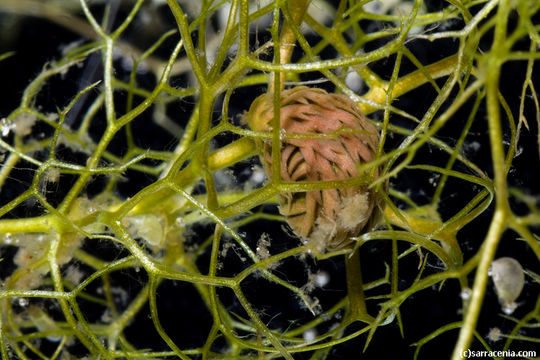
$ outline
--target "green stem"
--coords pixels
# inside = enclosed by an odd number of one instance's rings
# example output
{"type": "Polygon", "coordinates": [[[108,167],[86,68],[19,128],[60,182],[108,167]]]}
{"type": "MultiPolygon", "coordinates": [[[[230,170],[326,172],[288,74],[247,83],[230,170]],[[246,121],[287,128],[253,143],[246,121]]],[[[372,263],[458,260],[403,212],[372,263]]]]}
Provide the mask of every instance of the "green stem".
{"type": "Polygon", "coordinates": [[[349,315],[352,321],[359,320],[368,323],[373,323],[374,318],[368,314],[363,291],[363,284],[361,271],[359,250],[357,248],[351,256],[346,255],[345,261],[346,265],[346,276],[349,304],[349,315]]]}
{"type": "Polygon", "coordinates": [[[475,276],[471,299],[465,314],[463,326],[461,330],[452,356],[453,360],[461,359],[462,352],[469,348],[480,312],[488,280],[488,270],[494,257],[501,236],[506,227],[506,221],[510,213],[506,180],[506,171],[504,149],[501,139],[503,139],[499,107],[499,96],[498,85],[502,63],[501,58],[507,51],[506,38],[508,15],[511,3],[507,0],[503,0],[499,4],[496,20],[495,33],[492,51],[484,57],[484,62],[486,74],[486,93],[488,120],[491,150],[494,174],[496,209],[487,235],[480,251],[481,255],[480,260],[475,276]]]}
{"type": "MultiPolygon", "coordinates": [[[[291,56],[295,45],[296,37],[292,27],[297,27],[300,25],[309,5],[310,0],[294,0],[284,1],[282,0],[277,2],[273,23],[275,26],[279,25],[279,7],[283,7],[288,6],[288,10],[292,17],[292,24],[286,21],[283,25],[278,43],[274,38],[275,47],[279,47],[279,51],[275,51],[274,58],[276,64],[286,64],[290,62],[291,56]]],[[[273,93],[274,86],[278,83],[281,90],[283,88],[287,74],[286,72],[279,72],[279,82],[271,78],[269,84],[269,93],[273,93]]],[[[273,77],[276,75],[273,72],[273,77]]]]}

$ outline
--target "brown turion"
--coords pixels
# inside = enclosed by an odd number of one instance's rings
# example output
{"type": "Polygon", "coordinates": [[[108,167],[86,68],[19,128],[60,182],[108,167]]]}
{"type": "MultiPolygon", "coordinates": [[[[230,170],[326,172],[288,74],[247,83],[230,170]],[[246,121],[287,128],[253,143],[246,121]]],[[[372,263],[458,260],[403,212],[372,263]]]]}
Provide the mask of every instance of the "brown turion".
{"type": "MultiPolygon", "coordinates": [[[[281,130],[286,135],[281,141],[281,180],[288,182],[345,180],[355,178],[359,180],[354,186],[299,192],[283,193],[279,195],[280,211],[296,234],[309,243],[315,251],[320,253],[345,247],[352,243],[350,238],[373,229],[379,220],[383,210],[384,202],[374,189],[369,187],[370,182],[381,175],[382,167],[368,168],[360,172],[359,167],[374,160],[379,142],[379,136],[376,128],[346,95],[330,94],[321,89],[301,86],[281,91],[280,118],[281,130]]],[[[264,132],[272,132],[273,106],[273,95],[268,93],[259,97],[252,103],[247,118],[250,128],[255,131],[264,132]]],[[[258,153],[267,173],[271,175],[272,159],[272,151],[271,140],[257,140],[258,153]]]]}

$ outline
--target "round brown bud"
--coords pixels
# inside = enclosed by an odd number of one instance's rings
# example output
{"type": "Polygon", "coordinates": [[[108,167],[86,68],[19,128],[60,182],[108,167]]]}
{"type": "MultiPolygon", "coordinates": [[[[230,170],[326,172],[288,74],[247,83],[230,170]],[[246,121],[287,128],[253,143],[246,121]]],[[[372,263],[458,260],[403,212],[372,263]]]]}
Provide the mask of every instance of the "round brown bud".
{"type": "MultiPolygon", "coordinates": [[[[373,161],[377,151],[379,137],[377,129],[363,114],[352,100],[344,95],[330,94],[321,89],[301,86],[281,92],[280,115],[281,131],[288,135],[303,135],[297,138],[287,137],[281,140],[281,180],[294,182],[346,180],[357,177],[374,175],[372,179],[380,176],[382,168],[370,169],[360,173],[358,169],[360,165],[373,161]]],[[[384,202],[374,189],[370,189],[365,181],[359,185],[303,192],[282,193],[279,197],[280,211],[296,234],[309,243],[317,253],[339,249],[352,244],[350,238],[371,230],[377,225],[382,213],[384,202]]],[[[273,94],[264,94],[253,102],[247,116],[248,124],[252,130],[262,132],[272,131],[273,107],[273,94]]],[[[256,140],[260,159],[267,173],[271,175],[272,157],[271,140],[256,140]]]]}

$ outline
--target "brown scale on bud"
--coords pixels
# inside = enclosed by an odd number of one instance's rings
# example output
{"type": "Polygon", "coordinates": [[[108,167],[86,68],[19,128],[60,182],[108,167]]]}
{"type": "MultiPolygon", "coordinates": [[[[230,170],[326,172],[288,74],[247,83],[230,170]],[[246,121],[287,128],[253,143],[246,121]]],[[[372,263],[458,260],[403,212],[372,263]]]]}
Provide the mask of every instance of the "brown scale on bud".
{"type": "MultiPolygon", "coordinates": [[[[370,176],[372,168],[360,174],[357,167],[374,160],[379,142],[378,130],[364,115],[353,101],[344,95],[330,94],[321,89],[301,86],[281,92],[281,108],[280,117],[281,129],[288,135],[307,135],[301,138],[286,138],[281,141],[281,180],[295,182],[344,180],[370,176]],[[329,136],[319,137],[325,134],[329,136]]],[[[310,243],[315,251],[321,253],[342,248],[352,244],[350,238],[374,229],[380,219],[384,204],[382,198],[363,181],[361,185],[303,192],[283,193],[279,196],[280,210],[295,233],[310,243]]],[[[255,131],[268,132],[272,131],[273,107],[273,94],[264,94],[256,99],[252,104],[247,117],[250,128],[255,131]]],[[[267,174],[271,174],[272,154],[271,140],[257,140],[259,155],[267,174]]],[[[374,179],[380,176],[382,168],[378,167],[373,172],[374,179]]]]}

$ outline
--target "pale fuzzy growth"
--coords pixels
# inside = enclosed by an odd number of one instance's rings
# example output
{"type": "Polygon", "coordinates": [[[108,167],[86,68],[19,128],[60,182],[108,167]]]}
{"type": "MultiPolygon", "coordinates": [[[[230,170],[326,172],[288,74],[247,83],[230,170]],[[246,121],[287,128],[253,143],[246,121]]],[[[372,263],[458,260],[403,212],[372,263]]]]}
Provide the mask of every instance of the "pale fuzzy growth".
{"type": "Polygon", "coordinates": [[[92,140],[88,134],[84,133],[78,136],[77,140],[68,138],[64,133],[60,133],[58,139],[58,145],[62,144],[63,145],[74,150],[75,151],[83,153],[87,155],[91,155],[92,153],[93,144],[92,140]]]}
{"type": "Polygon", "coordinates": [[[72,285],[79,285],[82,281],[85,276],[84,272],[77,266],[75,265],[70,265],[66,270],[66,272],[65,279],[69,281],[72,285]]]}
{"type": "Polygon", "coordinates": [[[353,230],[357,228],[359,224],[363,224],[367,219],[367,215],[370,214],[369,207],[370,209],[369,197],[368,193],[359,193],[354,196],[349,198],[345,198],[342,203],[342,207],[337,218],[338,224],[340,226],[347,230],[353,230]]]}
{"type": "Polygon", "coordinates": [[[61,266],[71,261],[76,250],[80,248],[84,235],[77,233],[69,233],[62,236],[54,232],[46,234],[40,233],[18,234],[15,243],[19,248],[17,253],[14,258],[14,262],[19,269],[28,269],[24,274],[17,279],[14,288],[21,289],[34,289],[42,285],[43,277],[49,273],[50,268],[48,262],[42,262],[48,256],[49,245],[53,238],[61,236],[61,243],[55,259],[56,263],[61,266]]]}
{"type": "Polygon", "coordinates": [[[63,265],[66,264],[72,260],[74,256],[76,251],[80,248],[83,241],[85,237],[82,233],[70,233],[65,235],[62,235],[60,249],[58,252],[56,260],[59,265],[63,265]]]}
{"type": "Polygon", "coordinates": [[[271,255],[268,249],[271,244],[269,235],[267,233],[263,233],[257,243],[257,247],[256,248],[257,254],[261,259],[265,259],[271,256],[271,255]]]}
{"type": "Polygon", "coordinates": [[[336,225],[327,220],[323,220],[322,218],[318,218],[314,227],[314,229],[308,239],[309,244],[315,252],[320,254],[325,252],[327,248],[328,240],[334,237],[336,232],[336,225]]]}
{"type": "Polygon", "coordinates": [[[311,234],[307,239],[307,241],[316,253],[323,253],[327,250],[329,239],[337,237],[337,234],[352,233],[356,232],[365,225],[371,212],[368,193],[359,193],[351,197],[343,199],[341,208],[339,210],[335,219],[330,219],[322,217],[317,218],[315,225],[311,234]]]}
{"type": "Polygon", "coordinates": [[[161,218],[154,214],[141,214],[139,215],[135,215],[124,218],[123,223],[127,228],[127,230],[133,238],[142,238],[152,247],[160,248],[165,240],[165,235],[163,221],[161,218]]]}
{"type": "Polygon", "coordinates": [[[308,268],[308,280],[306,284],[301,288],[308,294],[312,293],[316,288],[321,288],[327,285],[330,280],[330,276],[327,272],[323,271],[322,270],[315,273],[312,273],[308,268]]]}
{"type": "Polygon", "coordinates": [[[27,266],[34,261],[43,257],[46,253],[48,249],[48,241],[46,234],[27,234],[23,235],[17,235],[19,249],[14,259],[15,264],[19,267],[23,268],[27,266]]]}
{"type": "Polygon", "coordinates": [[[40,191],[45,197],[46,199],[47,189],[48,185],[58,183],[61,173],[60,174],[60,169],[56,167],[49,167],[43,174],[43,175],[40,180],[40,191]]]}
{"type": "Polygon", "coordinates": [[[503,336],[501,331],[499,328],[495,327],[491,329],[490,330],[488,334],[488,339],[492,342],[496,342],[502,339],[503,336]]]}
{"type": "Polygon", "coordinates": [[[56,167],[50,167],[52,168],[48,168],[44,174],[43,180],[47,183],[53,183],[58,182],[58,181],[60,177],[60,169],[56,167]]]}
{"type": "Polygon", "coordinates": [[[13,130],[17,135],[21,136],[25,136],[30,134],[35,123],[36,123],[37,119],[35,116],[28,114],[25,113],[18,116],[14,120],[14,126],[13,130]]]}
{"type": "Polygon", "coordinates": [[[14,288],[19,289],[34,289],[42,285],[43,276],[48,273],[49,268],[47,263],[36,267],[31,266],[36,262],[45,257],[48,249],[48,239],[46,234],[18,234],[15,242],[19,247],[18,251],[14,258],[14,262],[19,269],[27,269],[32,268],[32,271],[27,271],[17,279],[14,288]]]}

